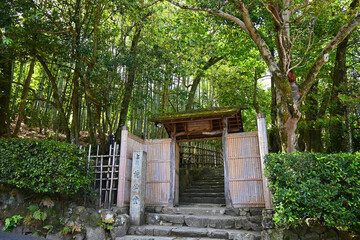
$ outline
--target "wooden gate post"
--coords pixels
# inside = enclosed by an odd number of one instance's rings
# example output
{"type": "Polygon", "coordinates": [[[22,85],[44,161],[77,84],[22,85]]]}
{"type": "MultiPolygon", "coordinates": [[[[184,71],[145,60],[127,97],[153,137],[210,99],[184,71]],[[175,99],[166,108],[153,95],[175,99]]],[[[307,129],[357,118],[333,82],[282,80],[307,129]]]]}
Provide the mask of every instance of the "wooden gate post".
{"type": "Polygon", "coordinates": [[[228,124],[228,119],[226,118],[224,119],[223,120],[223,133],[222,137],[223,151],[224,171],[224,181],[225,187],[224,185],[225,195],[226,207],[233,207],[230,190],[229,173],[229,164],[227,156],[228,155],[227,152],[228,148],[227,144],[228,124]]]}
{"type": "Polygon", "coordinates": [[[264,192],[265,208],[267,209],[271,209],[273,204],[272,197],[271,193],[268,186],[268,180],[265,175],[265,163],[264,158],[267,153],[268,155],[268,145],[266,129],[265,115],[262,113],[258,113],[257,116],[258,134],[259,146],[261,161],[261,167],[263,179],[263,188],[264,192]]]}
{"type": "Polygon", "coordinates": [[[176,181],[176,136],[172,135],[171,137],[170,154],[170,189],[169,202],[169,206],[173,206],[175,205],[175,201],[176,181]]]}
{"type": "Polygon", "coordinates": [[[125,204],[125,190],[126,192],[125,185],[126,181],[127,157],[127,149],[128,131],[128,127],[123,125],[121,135],[120,156],[119,168],[118,187],[117,206],[122,208],[125,204]]]}

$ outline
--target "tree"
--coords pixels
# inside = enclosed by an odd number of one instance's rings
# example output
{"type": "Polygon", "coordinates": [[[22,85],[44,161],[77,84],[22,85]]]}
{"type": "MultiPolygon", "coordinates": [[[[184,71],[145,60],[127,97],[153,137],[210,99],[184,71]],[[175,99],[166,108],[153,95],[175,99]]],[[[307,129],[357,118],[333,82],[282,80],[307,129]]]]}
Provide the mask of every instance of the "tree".
{"type": "MultiPolygon", "coordinates": [[[[294,69],[299,67],[300,63],[295,62],[294,50],[293,47],[299,35],[290,35],[294,32],[291,27],[293,24],[298,26],[302,23],[306,23],[309,26],[315,24],[317,18],[322,17],[331,12],[331,7],[327,6],[322,6],[322,1],[317,2],[311,1],[294,1],[286,0],[280,1],[270,0],[266,3],[261,0],[250,3],[240,0],[218,1],[185,1],[185,4],[172,0],[165,0],[168,2],[180,8],[193,11],[202,12],[206,12],[211,15],[220,17],[236,23],[240,29],[246,33],[256,45],[263,59],[266,63],[274,79],[275,85],[277,89],[278,107],[277,113],[279,129],[283,151],[292,152],[296,150],[296,133],[297,125],[301,115],[299,109],[299,105],[303,102],[315,81],[318,74],[323,65],[328,62],[330,53],[360,24],[360,16],[358,11],[350,9],[345,5],[342,7],[349,9],[345,17],[352,19],[348,21],[341,20],[343,24],[331,40],[325,39],[327,42],[324,46],[318,45],[316,51],[320,51],[315,60],[311,63],[311,67],[304,73],[303,80],[300,86],[296,84],[294,69]],[[270,18],[272,22],[266,21],[273,27],[268,29],[268,37],[262,33],[262,27],[264,27],[264,22],[270,18]],[[276,54],[271,53],[271,44],[275,45],[276,50],[276,54]],[[267,15],[264,21],[258,14],[265,14],[266,11],[267,15]],[[324,15],[317,16],[309,13],[319,13],[324,15]]],[[[307,40],[311,43],[311,38],[307,40]]]]}

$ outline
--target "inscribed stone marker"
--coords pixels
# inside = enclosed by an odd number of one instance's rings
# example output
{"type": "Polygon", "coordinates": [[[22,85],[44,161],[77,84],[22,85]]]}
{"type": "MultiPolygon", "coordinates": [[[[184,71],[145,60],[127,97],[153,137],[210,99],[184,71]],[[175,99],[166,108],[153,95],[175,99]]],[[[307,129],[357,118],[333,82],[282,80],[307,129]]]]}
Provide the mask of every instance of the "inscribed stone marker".
{"type": "Polygon", "coordinates": [[[144,223],[145,198],[146,191],[145,186],[146,188],[146,159],[147,153],[144,151],[133,151],[132,171],[131,184],[130,207],[130,216],[131,224],[136,225],[140,225],[144,223]]]}

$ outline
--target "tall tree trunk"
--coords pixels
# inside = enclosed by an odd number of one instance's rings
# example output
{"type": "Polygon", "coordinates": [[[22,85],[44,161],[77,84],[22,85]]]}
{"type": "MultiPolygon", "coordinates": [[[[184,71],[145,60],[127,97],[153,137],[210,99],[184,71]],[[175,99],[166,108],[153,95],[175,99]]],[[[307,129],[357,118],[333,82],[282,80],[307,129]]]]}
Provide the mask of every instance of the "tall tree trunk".
{"type": "Polygon", "coordinates": [[[28,95],[31,79],[34,72],[35,60],[35,56],[31,61],[29,68],[28,74],[24,84],[19,106],[18,113],[18,117],[16,123],[15,128],[13,132],[12,136],[15,137],[18,135],[20,128],[23,116],[23,112],[25,108],[26,100],[28,95]]]}
{"type": "Polygon", "coordinates": [[[56,109],[59,111],[61,128],[65,133],[67,141],[70,142],[70,131],[67,121],[68,123],[67,118],[62,105],[60,94],[58,90],[58,89],[55,78],[52,74],[50,70],[45,62],[40,55],[37,58],[43,67],[49,79],[53,89],[53,96],[55,103],[56,109]]]}
{"type": "Polygon", "coordinates": [[[73,80],[73,85],[72,104],[72,119],[71,132],[72,138],[75,144],[78,145],[80,144],[79,138],[80,126],[80,120],[79,115],[80,117],[79,106],[79,97],[80,99],[79,92],[80,85],[79,82],[79,66],[77,65],[76,64],[75,68],[73,80]]]}
{"type": "Polygon", "coordinates": [[[79,119],[80,114],[79,107],[80,109],[79,102],[80,95],[79,92],[80,86],[79,82],[80,70],[79,62],[78,58],[80,58],[80,54],[78,50],[80,47],[80,37],[82,25],[81,22],[81,0],[76,0],[74,13],[75,31],[74,37],[75,43],[73,46],[72,52],[74,53],[74,57],[76,60],[74,74],[72,81],[73,83],[72,106],[72,119],[71,130],[72,140],[76,145],[80,144],[79,138],[80,126],[80,117],[79,119]]]}
{"type": "Polygon", "coordinates": [[[346,151],[345,136],[344,121],[340,120],[345,117],[346,111],[346,107],[341,102],[338,96],[341,91],[341,88],[344,88],[347,80],[346,55],[349,38],[348,36],[338,45],[336,55],[334,70],[333,79],[332,77],[333,83],[331,97],[330,115],[340,119],[330,123],[330,127],[329,131],[330,139],[328,150],[331,152],[337,152],[346,151]]]}
{"type": "Polygon", "coordinates": [[[209,69],[210,67],[214,65],[225,57],[221,56],[219,57],[211,57],[205,64],[202,68],[198,70],[194,79],[188,96],[188,100],[186,105],[185,110],[190,110],[192,107],[194,100],[196,91],[201,79],[204,75],[205,71],[209,69]]]}
{"type": "Polygon", "coordinates": [[[270,143],[269,150],[270,152],[275,153],[279,152],[281,149],[281,143],[278,129],[277,124],[277,108],[276,89],[273,77],[271,77],[271,127],[269,135],[269,145],[270,143]]]}
{"type": "Polygon", "coordinates": [[[135,78],[137,69],[136,59],[137,55],[137,48],[141,34],[142,29],[143,25],[139,25],[136,29],[132,40],[130,51],[131,58],[133,59],[132,63],[127,66],[128,75],[127,80],[124,91],[124,96],[121,104],[121,108],[119,122],[117,130],[115,134],[116,140],[116,141],[120,142],[121,136],[121,132],[122,126],[124,126],[126,121],[130,102],[131,100],[132,92],[134,85],[135,78]]]}
{"type": "Polygon", "coordinates": [[[10,99],[12,83],[12,76],[13,58],[4,54],[0,51],[0,70],[1,68],[0,75],[0,136],[10,136],[10,111],[9,107],[10,103],[10,99]]]}

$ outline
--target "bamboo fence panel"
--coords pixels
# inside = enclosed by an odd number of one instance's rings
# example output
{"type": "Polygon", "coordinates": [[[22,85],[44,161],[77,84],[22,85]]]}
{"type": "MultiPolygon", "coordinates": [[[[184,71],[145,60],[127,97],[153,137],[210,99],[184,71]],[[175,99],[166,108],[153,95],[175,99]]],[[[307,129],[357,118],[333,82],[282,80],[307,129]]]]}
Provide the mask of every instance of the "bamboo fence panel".
{"type": "Polygon", "coordinates": [[[229,163],[229,179],[231,199],[234,207],[264,207],[265,202],[264,201],[263,180],[262,176],[260,152],[259,151],[258,137],[256,132],[248,132],[246,133],[236,133],[227,135],[227,156],[229,163]]]}

